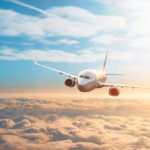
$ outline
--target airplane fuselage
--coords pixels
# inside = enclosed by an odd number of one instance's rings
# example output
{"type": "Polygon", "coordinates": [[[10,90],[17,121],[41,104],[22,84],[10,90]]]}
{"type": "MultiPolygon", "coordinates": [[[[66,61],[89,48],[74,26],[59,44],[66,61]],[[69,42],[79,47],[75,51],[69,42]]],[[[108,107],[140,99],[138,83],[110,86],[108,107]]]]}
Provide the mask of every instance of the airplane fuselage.
{"type": "Polygon", "coordinates": [[[107,78],[105,71],[104,72],[102,68],[101,70],[99,69],[88,69],[84,70],[78,74],[77,81],[77,86],[78,90],[83,91],[81,92],[86,92],[91,91],[98,87],[99,85],[98,86],[98,81],[101,82],[105,82],[107,78]]]}

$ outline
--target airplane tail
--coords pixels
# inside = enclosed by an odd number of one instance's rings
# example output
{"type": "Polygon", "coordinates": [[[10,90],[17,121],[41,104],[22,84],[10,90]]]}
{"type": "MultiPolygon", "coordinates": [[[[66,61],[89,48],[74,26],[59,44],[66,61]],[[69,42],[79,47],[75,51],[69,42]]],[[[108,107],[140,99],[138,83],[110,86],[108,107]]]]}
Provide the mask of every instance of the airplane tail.
{"type": "Polygon", "coordinates": [[[108,49],[106,54],[103,66],[103,70],[105,70],[106,63],[108,55],[109,49],[108,49]]]}

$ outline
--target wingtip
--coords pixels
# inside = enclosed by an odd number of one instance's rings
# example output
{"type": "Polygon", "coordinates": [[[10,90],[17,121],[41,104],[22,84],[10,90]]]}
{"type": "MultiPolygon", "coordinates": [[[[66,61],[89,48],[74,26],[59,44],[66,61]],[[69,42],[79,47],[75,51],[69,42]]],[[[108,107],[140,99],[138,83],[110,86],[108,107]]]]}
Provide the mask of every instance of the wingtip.
{"type": "Polygon", "coordinates": [[[35,62],[33,63],[37,64],[37,55],[35,58],[35,62]]]}

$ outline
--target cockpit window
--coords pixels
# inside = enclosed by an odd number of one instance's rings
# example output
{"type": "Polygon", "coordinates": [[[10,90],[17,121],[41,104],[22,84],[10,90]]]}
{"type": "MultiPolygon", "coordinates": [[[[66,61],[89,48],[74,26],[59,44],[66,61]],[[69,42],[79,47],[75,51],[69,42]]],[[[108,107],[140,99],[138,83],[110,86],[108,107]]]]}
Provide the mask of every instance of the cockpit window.
{"type": "Polygon", "coordinates": [[[80,75],[79,77],[81,78],[90,79],[90,77],[88,76],[80,75]]]}

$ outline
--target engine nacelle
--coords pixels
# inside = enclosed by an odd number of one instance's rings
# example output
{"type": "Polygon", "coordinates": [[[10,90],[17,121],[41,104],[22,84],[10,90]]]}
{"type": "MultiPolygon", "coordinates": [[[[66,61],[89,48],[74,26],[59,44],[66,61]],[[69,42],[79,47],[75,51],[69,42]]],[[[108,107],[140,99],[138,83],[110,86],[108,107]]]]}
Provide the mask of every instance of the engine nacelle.
{"type": "Polygon", "coordinates": [[[64,83],[65,83],[66,86],[73,87],[75,86],[75,79],[71,78],[67,78],[69,79],[66,79],[64,83]]]}
{"type": "Polygon", "coordinates": [[[120,92],[120,90],[118,88],[114,87],[113,87],[109,89],[109,95],[112,96],[119,96],[120,92]]]}

